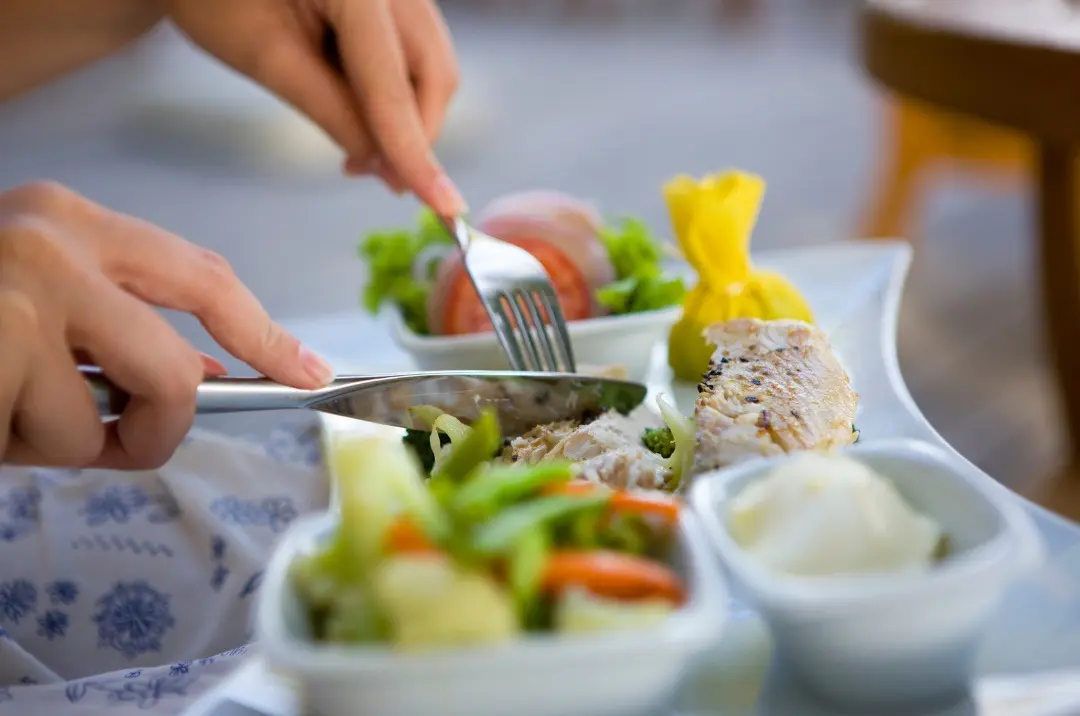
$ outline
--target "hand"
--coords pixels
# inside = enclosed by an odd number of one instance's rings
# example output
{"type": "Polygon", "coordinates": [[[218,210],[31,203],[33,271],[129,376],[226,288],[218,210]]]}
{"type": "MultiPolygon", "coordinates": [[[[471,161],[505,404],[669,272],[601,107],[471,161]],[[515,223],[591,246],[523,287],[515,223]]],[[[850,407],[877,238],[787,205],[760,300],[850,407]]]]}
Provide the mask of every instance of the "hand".
{"type": "Polygon", "coordinates": [[[274,380],[299,388],[315,388],[328,383],[332,373],[328,365],[272,321],[252,293],[242,285],[221,257],[140,220],[107,210],[73,192],[53,184],[31,184],[0,194],[0,460],[22,464],[106,467],[132,469],[158,466],[171,454],[192,423],[196,387],[206,374],[225,373],[220,363],[198,353],[152,306],[191,312],[226,350],[274,380]],[[115,383],[133,396],[119,420],[103,425],[87,387],[77,369],[77,362],[95,364],[115,383]]]}
{"type": "Polygon", "coordinates": [[[457,63],[450,36],[434,0],[165,0],[173,22],[203,48],[288,101],[322,127],[346,152],[346,172],[379,174],[395,191],[410,190],[437,212],[447,215],[463,212],[465,204],[431,151],[458,83],[457,63]]]}

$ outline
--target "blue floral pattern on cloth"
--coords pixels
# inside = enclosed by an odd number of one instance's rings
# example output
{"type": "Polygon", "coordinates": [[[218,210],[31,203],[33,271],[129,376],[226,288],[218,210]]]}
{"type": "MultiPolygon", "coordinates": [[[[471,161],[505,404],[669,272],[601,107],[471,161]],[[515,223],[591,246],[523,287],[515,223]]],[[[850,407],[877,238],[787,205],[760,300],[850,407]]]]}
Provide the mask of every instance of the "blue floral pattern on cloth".
{"type": "Polygon", "coordinates": [[[317,424],[297,430],[278,429],[273,431],[264,443],[267,455],[278,462],[314,466],[320,465],[322,458],[321,431],[317,424]]]}
{"type": "Polygon", "coordinates": [[[41,499],[41,493],[35,486],[11,488],[5,497],[0,498],[0,541],[11,542],[27,536],[37,530],[40,520],[39,507],[41,499]]]}
{"type": "Polygon", "coordinates": [[[97,603],[99,609],[92,618],[98,629],[99,647],[107,647],[117,650],[130,659],[148,652],[161,650],[163,636],[176,625],[170,609],[169,597],[151,587],[146,581],[139,580],[132,582],[120,582],[111,590],[100,598],[97,603]]]}
{"type": "Polygon", "coordinates": [[[7,581],[0,583],[0,620],[16,624],[26,616],[36,610],[38,595],[36,587],[30,582],[24,579],[17,579],[12,581],[7,581]]]}
{"type": "Polygon", "coordinates": [[[119,486],[113,485],[91,495],[78,514],[85,516],[87,526],[96,527],[108,522],[127,523],[132,516],[145,512],[147,520],[154,525],[171,521],[179,516],[180,511],[175,499],[168,495],[150,495],[142,488],[135,486],[119,486]]]}
{"type": "Polygon", "coordinates": [[[259,501],[247,500],[232,496],[227,496],[214,501],[210,507],[212,513],[224,522],[244,527],[267,527],[274,533],[281,533],[299,514],[291,498],[283,496],[268,497],[259,501]]]}
{"type": "Polygon", "coordinates": [[[0,469],[0,613],[0,716],[68,712],[123,716],[146,713],[178,714],[236,667],[251,639],[249,614],[269,555],[280,534],[303,513],[326,508],[330,490],[321,462],[319,429],[294,425],[251,442],[194,431],[171,461],[158,470],[133,472],[6,467],[0,469]]]}
{"type": "Polygon", "coordinates": [[[193,661],[181,661],[163,668],[147,670],[135,670],[122,674],[88,678],[70,683],[65,689],[66,699],[73,704],[92,699],[96,695],[109,703],[118,705],[130,704],[141,710],[151,709],[163,701],[188,695],[189,690],[202,675],[201,668],[214,664],[219,660],[240,657],[248,651],[245,646],[215,656],[193,661]]]}
{"type": "Polygon", "coordinates": [[[75,582],[67,580],[58,580],[46,586],[46,591],[49,596],[51,604],[68,606],[74,603],[78,599],[79,591],[78,587],[75,582]]]}

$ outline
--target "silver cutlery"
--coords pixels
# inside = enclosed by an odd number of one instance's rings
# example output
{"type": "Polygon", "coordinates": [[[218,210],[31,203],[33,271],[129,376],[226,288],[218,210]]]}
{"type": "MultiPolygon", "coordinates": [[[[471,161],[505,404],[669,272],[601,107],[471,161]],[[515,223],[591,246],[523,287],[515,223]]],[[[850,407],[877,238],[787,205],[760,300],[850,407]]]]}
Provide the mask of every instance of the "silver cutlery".
{"type": "MultiPolygon", "coordinates": [[[[612,409],[626,414],[645,401],[646,386],[626,381],[572,374],[532,372],[453,371],[340,377],[325,388],[313,390],[294,389],[263,378],[208,378],[197,388],[196,412],[201,414],[296,409],[308,409],[398,427],[428,427],[417,423],[418,407],[449,414],[469,424],[486,408],[495,408],[504,435],[519,435],[538,425],[567,419],[582,420],[612,409]]],[[[95,368],[80,367],[93,395],[99,414],[106,420],[121,414],[130,397],[95,368]]]]}
{"type": "Polygon", "coordinates": [[[444,219],[445,227],[462,249],[466,269],[492,322],[496,334],[513,370],[574,373],[576,369],[569,332],[555,292],[548,275],[542,264],[525,250],[487,235],[470,226],[460,217],[444,219]]]}

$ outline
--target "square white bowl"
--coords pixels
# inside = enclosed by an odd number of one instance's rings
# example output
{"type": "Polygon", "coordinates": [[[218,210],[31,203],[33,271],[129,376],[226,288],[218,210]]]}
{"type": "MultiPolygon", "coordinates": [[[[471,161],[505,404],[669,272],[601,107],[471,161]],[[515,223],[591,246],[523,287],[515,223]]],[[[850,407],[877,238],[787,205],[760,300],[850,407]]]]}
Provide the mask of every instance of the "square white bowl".
{"type": "Polygon", "coordinates": [[[723,580],[695,517],[686,509],[678,533],[672,560],[687,582],[689,598],[685,606],[662,623],[648,628],[583,635],[526,636],[508,645],[414,654],[395,653],[386,647],[318,644],[311,639],[308,619],[287,575],[293,558],[311,551],[335,529],[335,520],[328,514],[299,520],[284,537],[268,565],[256,610],[256,634],[269,666],[297,683],[305,713],[311,716],[420,716],[427,714],[450,716],[625,716],[653,713],[671,698],[695,658],[718,643],[729,606],[723,580]]]}
{"type": "Polygon", "coordinates": [[[767,473],[787,457],[754,460],[698,477],[691,490],[691,502],[724,565],[767,621],[775,639],[779,658],[809,691],[833,704],[863,709],[884,710],[931,707],[955,701],[967,693],[981,634],[1008,586],[1038,568],[1044,557],[1043,544],[1027,512],[1009,492],[953,453],[919,441],[897,440],[858,444],[843,451],[891,480],[913,508],[940,523],[951,544],[948,558],[927,572],[901,575],[863,574],[808,578],[780,574],[754,561],[732,538],[727,527],[727,504],[744,488],[767,473]]]}
{"type": "MultiPolygon", "coordinates": [[[[576,361],[579,366],[596,366],[619,365],[625,367],[630,380],[643,381],[648,374],[654,344],[666,340],[671,327],[682,314],[680,306],[660,310],[594,318],[569,322],[568,326],[576,361]]],[[[495,335],[491,332],[456,336],[424,336],[416,334],[407,327],[398,311],[391,309],[391,330],[394,341],[412,356],[419,370],[428,371],[451,370],[506,370],[509,366],[495,335]]]]}

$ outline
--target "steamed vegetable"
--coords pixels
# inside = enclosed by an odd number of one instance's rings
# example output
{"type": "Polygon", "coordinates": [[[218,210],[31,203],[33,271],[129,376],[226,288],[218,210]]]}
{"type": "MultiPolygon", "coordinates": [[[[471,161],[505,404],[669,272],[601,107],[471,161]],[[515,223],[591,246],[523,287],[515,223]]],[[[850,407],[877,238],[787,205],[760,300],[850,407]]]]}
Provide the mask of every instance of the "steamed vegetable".
{"type": "MultiPolygon", "coordinates": [[[[341,526],[323,546],[296,560],[289,571],[318,639],[342,643],[381,642],[409,650],[498,643],[515,638],[525,630],[593,628],[644,625],[682,604],[685,594],[680,577],[662,561],[678,515],[679,502],[667,496],[630,493],[580,481],[573,463],[549,461],[537,466],[493,465],[489,459],[502,440],[494,412],[486,411],[471,426],[442,422],[449,442],[435,446],[442,452],[427,485],[414,450],[432,443],[415,436],[402,441],[367,438],[342,442],[334,446],[331,462],[339,483],[341,526]],[[565,595],[572,590],[589,592],[589,603],[565,595]]],[[[438,435],[441,417],[429,413],[425,418],[438,435]]]]}
{"type": "Polygon", "coordinates": [[[599,597],[584,589],[575,588],[566,590],[555,605],[554,624],[559,631],[571,633],[584,633],[631,627],[641,628],[662,621],[674,611],[671,601],[663,599],[646,599],[629,602],[621,600],[599,597]]]}
{"type": "MultiPolygon", "coordinates": [[[[663,247],[642,222],[628,218],[606,227],[591,204],[557,191],[530,191],[503,196],[493,201],[479,215],[477,226],[482,231],[527,250],[547,269],[565,316],[569,320],[653,310],[678,305],[684,294],[683,280],[663,274],[663,247]]],[[[373,313],[388,302],[399,306],[408,328],[419,334],[456,335],[491,330],[490,320],[466,274],[460,253],[432,213],[423,211],[415,231],[381,231],[370,234],[363,240],[360,252],[369,264],[369,279],[364,295],[364,306],[373,313]]]]}
{"type": "Polygon", "coordinates": [[[666,458],[671,456],[675,449],[675,443],[673,434],[669,427],[661,428],[647,428],[644,432],[642,438],[643,445],[652,452],[666,458]]]}
{"type": "Polygon", "coordinates": [[[755,268],[751,263],[749,245],[765,189],[764,181],[758,176],[736,171],[731,171],[697,180],[681,175],[663,187],[675,235],[683,253],[698,275],[699,282],[685,297],[682,319],[672,328],[669,340],[669,361],[677,379],[697,383],[708,369],[713,350],[703,337],[704,330],[710,325],[740,317],[750,317],[771,320],[789,318],[812,322],[812,314],[805,300],[794,286],[780,274],[755,268]]]}
{"type": "Polygon", "coordinates": [[[445,646],[455,646],[498,643],[510,640],[520,632],[520,626],[513,601],[507,589],[484,571],[464,568],[443,557],[419,556],[389,558],[382,563],[373,576],[374,593],[386,616],[389,642],[398,648],[414,650],[445,646]]]}

